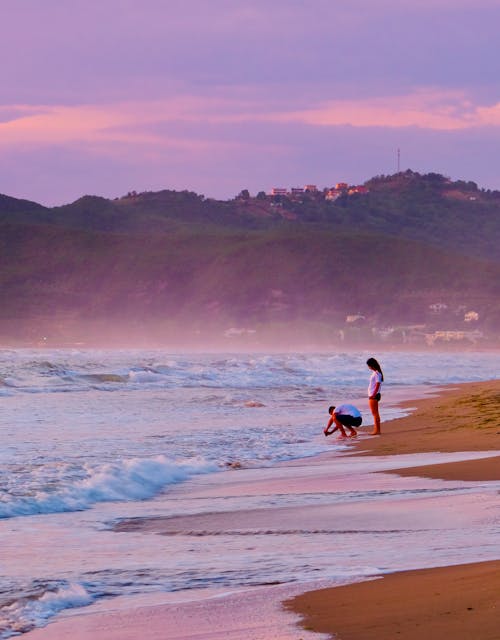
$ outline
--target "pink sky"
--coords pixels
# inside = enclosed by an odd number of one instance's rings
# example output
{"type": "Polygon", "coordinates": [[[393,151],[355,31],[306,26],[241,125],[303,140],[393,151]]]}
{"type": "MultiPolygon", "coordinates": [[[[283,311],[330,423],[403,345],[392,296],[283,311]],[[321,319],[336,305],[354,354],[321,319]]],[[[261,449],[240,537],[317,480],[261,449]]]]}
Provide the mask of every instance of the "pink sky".
{"type": "Polygon", "coordinates": [[[475,180],[480,187],[500,189],[500,60],[497,29],[500,19],[500,0],[210,0],[1,0],[2,38],[0,42],[0,193],[53,205],[69,202],[89,193],[113,198],[130,190],[189,189],[210,197],[230,198],[246,187],[252,194],[275,186],[330,185],[340,181],[356,183],[397,170],[397,149],[401,148],[401,168],[442,173],[454,179],[475,180]]]}

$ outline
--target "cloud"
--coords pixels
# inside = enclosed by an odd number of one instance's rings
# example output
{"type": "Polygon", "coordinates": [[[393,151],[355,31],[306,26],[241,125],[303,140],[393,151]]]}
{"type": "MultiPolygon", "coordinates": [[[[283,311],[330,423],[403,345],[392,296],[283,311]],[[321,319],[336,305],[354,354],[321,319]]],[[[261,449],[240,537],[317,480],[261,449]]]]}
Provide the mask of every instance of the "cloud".
{"type": "MultiPolygon", "coordinates": [[[[400,128],[409,127],[446,131],[500,125],[500,102],[488,105],[475,104],[464,93],[429,89],[422,89],[409,94],[352,100],[331,100],[297,110],[285,103],[275,100],[267,105],[244,91],[227,92],[219,97],[208,98],[186,95],[166,100],[136,101],[121,103],[71,106],[63,105],[11,105],[0,109],[0,148],[22,145],[32,147],[68,143],[89,146],[101,145],[110,154],[113,145],[129,145],[133,147],[172,147],[195,151],[207,146],[230,145],[228,138],[219,140],[209,134],[215,124],[221,129],[225,126],[256,124],[302,124],[322,128],[339,126],[400,128]]],[[[267,130],[270,138],[267,142],[272,143],[272,131],[267,130]]],[[[239,144],[244,144],[241,135],[239,144]]],[[[247,144],[253,145],[250,137],[247,144]]]]}
{"type": "Polygon", "coordinates": [[[499,104],[486,107],[475,105],[462,92],[443,92],[442,90],[422,89],[407,95],[386,96],[359,100],[333,100],[319,107],[287,114],[279,117],[289,121],[298,121],[320,126],[349,125],[359,127],[420,127],[426,129],[447,130],[464,129],[469,127],[499,124],[498,114],[499,104]]]}

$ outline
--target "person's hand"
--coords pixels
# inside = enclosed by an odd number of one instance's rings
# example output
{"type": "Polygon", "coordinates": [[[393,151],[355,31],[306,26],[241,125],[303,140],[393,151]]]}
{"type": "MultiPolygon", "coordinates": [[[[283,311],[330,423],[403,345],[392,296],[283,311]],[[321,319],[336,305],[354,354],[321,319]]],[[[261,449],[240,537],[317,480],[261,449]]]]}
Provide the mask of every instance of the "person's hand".
{"type": "Polygon", "coordinates": [[[326,436],[330,435],[330,433],[327,429],[326,427],[324,430],[324,435],[326,436]]]}

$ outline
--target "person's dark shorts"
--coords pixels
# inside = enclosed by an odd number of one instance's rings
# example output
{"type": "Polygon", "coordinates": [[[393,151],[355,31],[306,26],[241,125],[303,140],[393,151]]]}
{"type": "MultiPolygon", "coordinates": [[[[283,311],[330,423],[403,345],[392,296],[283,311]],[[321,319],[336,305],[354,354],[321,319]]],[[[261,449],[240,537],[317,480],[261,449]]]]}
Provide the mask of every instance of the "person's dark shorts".
{"type": "Polygon", "coordinates": [[[372,398],[378,401],[382,400],[381,399],[381,395],[382,394],[378,393],[372,398]]]}
{"type": "Polygon", "coordinates": [[[340,414],[340,415],[336,414],[337,419],[343,426],[352,427],[359,427],[362,422],[362,417],[354,417],[350,415],[344,415],[340,414]]]}

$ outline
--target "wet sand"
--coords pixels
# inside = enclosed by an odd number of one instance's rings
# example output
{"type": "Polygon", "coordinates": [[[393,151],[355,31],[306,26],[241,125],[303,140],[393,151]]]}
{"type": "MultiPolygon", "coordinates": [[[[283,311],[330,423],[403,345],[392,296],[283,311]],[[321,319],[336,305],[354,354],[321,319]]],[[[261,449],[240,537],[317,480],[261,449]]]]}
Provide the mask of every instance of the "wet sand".
{"type": "Polygon", "coordinates": [[[500,627],[500,561],[395,573],[376,580],[307,593],[297,597],[287,605],[302,614],[304,628],[332,635],[339,640],[393,640],[397,638],[404,640],[441,640],[448,638],[455,640],[498,640],[500,627]]]}

